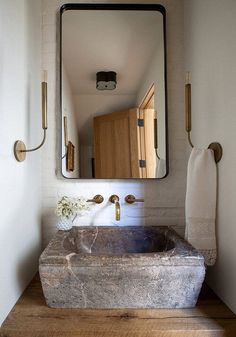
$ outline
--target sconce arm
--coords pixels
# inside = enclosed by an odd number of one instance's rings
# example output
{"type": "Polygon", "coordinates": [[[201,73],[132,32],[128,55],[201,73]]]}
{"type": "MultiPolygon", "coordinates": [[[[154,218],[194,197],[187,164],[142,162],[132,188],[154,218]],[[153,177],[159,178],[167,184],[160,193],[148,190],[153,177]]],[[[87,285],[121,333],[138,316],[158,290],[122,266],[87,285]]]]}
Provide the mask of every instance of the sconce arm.
{"type": "Polygon", "coordinates": [[[46,129],[43,129],[44,132],[43,139],[39,146],[36,147],[31,149],[26,149],[24,142],[17,140],[14,145],[14,154],[17,161],[21,162],[25,160],[26,154],[28,152],[32,152],[37,150],[42,147],[45,142],[46,138],[46,129]]]}
{"type": "Polygon", "coordinates": [[[45,142],[46,138],[46,129],[43,129],[44,133],[43,135],[43,139],[39,146],[36,147],[31,149],[20,150],[20,152],[32,152],[37,150],[42,147],[45,142]]]}

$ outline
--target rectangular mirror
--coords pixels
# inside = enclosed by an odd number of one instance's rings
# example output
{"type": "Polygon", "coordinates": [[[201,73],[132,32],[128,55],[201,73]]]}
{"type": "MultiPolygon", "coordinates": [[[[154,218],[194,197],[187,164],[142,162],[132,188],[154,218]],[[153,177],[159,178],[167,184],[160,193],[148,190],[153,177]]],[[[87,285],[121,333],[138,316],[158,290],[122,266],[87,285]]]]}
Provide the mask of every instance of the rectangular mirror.
{"type": "Polygon", "coordinates": [[[61,35],[60,54],[60,84],[62,140],[61,163],[62,175],[66,178],[103,179],[124,178],[164,178],[168,172],[167,132],[166,56],[165,43],[165,10],[161,5],[115,4],[66,4],[61,7],[60,20],[61,35]]]}

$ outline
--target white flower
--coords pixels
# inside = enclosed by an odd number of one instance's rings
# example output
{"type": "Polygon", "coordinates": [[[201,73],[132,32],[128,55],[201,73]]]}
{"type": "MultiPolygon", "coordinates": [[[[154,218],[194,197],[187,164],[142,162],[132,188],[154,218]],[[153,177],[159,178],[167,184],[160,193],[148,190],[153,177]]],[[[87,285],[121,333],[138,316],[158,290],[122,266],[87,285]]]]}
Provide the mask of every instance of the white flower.
{"type": "Polygon", "coordinates": [[[57,206],[55,210],[56,215],[60,217],[64,217],[69,218],[74,216],[75,217],[80,214],[84,213],[84,212],[89,210],[90,208],[86,200],[86,198],[82,197],[72,198],[65,196],[64,196],[57,202],[57,206]]]}

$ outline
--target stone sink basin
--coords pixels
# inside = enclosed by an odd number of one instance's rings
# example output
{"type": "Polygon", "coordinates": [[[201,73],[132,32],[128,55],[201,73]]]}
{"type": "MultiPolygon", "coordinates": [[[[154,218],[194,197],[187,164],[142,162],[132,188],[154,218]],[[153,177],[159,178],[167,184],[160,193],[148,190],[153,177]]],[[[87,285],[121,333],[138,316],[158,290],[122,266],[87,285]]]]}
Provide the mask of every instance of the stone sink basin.
{"type": "Polygon", "coordinates": [[[69,231],[58,231],[40,257],[39,269],[44,295],[48,306],[60,308],[188,308],[195,306],[205,276],[204,257],[177,234],[174,230],[167,227],[148,226],[116,227],[109,227],[74,227],[69,231]]]}

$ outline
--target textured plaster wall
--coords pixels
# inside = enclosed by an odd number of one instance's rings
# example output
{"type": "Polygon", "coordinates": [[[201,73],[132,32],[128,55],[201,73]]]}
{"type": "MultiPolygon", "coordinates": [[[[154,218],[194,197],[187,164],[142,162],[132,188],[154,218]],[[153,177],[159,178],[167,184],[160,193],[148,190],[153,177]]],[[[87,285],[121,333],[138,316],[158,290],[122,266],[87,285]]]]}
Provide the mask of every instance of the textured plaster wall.
{"type": "Polygon", "coordinates": [[[219,141],[223,148],[223,156],[221,161],[218,165],[218,179],[217,234],[218,257],[216,265],[208,270],[207,281],[213,289],[232,310],[236,313],[236,293],[235,289],[236,279],[236,247],[235,243],[236,229],[235,223],[236,213],[235,203],[236,197],[236,182],[235,178],[236,166],[236,153],[234,147],[236,124],[236,116],[235,112],[236,100],[235,90],[236,84],[236,69],[235,65],[236,53],[236,2],[232,0],[223,1],[219,0],[198,1],[188,0],[185,3],[185,17],[186,69],[191,72],[192,92],[192,120],[193,128],[192,137],[193,143],[200,147],[205,147],[212,141],[219,141]]]}
{"type": "MultiPolygon", "coordinates": [[[[168,92],[169,136],[170,166],[170,173],[166,179],[145,181],[131,180],[78,180],[74,181],[61,179],[59,171],[60,122],[59,99],[59,82],[58,77],[59,65],[58,42],[58,11],[63,2],[58,0],[43,0],[43,46],[42,50],[43,68],[48,70],[48,92],[49,122],[48,139],[43,151],[42,171],[43,175],[42,183],[43,205],[43,229],[44,245],[49,241],[56,229],[56,219],[54,210],[57,198],[65,194],[70,195],[82,195],[90,197],[96,194],[101,194],[105,197],[106,203],[94,207],[93,212],[79,220],[78,224],[87,225],[93,224],[100,225],[118,224],[123,225],[141,224],[150,225],[174,225],[179,232],[183,233],[184,223],[184,207],[186,172],[186,136],[184,130],[184,71],[183,48],[183,4],[182,0],[156,1],[166,6],[167,14],[168,92]],[[114,219],[114,205],[109,205],[108,198],[113,192],[121,197],[121,223],[116,223],[114,219]],[[130,193],[145,199],[144,204],[124,205],[124,196],[130,193]]],[[[132,1],[135,3],[144,1],[132,1]]],[[[128,1],[119,1],[125,3],[128,1]]]]}
{"type": "Polygon", "coordinates": [[[41,165],[40,161],[41,155],[40,151],[27,155],[27,160],[21,163],[16,161],[13,152],[13,144],[18,139],[23,139],[28,146],[34,146],[40,143],[42,138],[40,105],[41,60],[41,5],[39,0],[12,0],[0,2],[0,44],[1,48],[0,59],[0,114],[1,118],[0,129],[0,142],[1,146],[0,153],[0,235],[0,325],[19,297],[35,273],[38,267],[38,257],[41,251],[41,165]]]}

